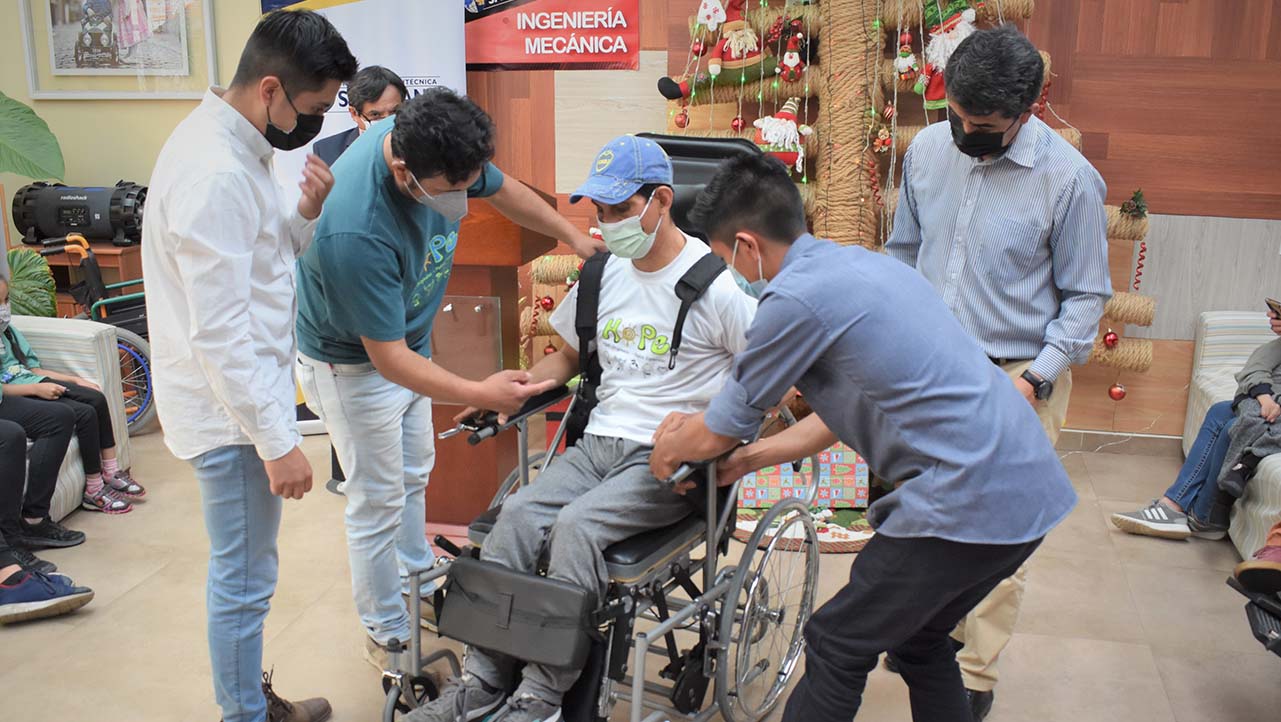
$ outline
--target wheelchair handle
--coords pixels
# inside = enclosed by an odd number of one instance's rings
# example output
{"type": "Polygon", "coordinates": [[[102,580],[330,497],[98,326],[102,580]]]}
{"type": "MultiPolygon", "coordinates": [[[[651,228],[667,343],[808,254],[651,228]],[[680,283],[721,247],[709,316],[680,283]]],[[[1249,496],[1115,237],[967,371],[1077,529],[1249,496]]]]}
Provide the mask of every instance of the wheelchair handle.
{"type": "Polygon", "coordinates": [[[672,475],[663,481],[663,484],[669,487],[673,487],[679,483],[685,480],[689,477],[696,471],[696,466],[689,464],[682,464],[672,475]]]}
{"type": "Polygon", "coordinates": [[[500,424],[498,420],[500,415],[493,411],[482,411],[475,416],[461,423],[453,429],[438,435],[440,440],[468,431],[472,433],[467,438],[468,445],[477,445],[501,432],[525,422],[529,418],[542,412],[571,395],[569,388],[563,385],[528,399],[520,410],[500,424]]]}

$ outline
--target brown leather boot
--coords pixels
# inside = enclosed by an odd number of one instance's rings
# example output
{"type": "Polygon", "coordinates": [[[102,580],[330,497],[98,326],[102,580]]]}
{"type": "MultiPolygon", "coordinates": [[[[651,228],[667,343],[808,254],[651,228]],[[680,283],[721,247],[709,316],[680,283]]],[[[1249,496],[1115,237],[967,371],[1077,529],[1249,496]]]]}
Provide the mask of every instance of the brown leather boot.
{"type": "Polygon", "coordinates": [[[323,722],[329,719],[332,714],[332,710],[328,701],[322,698],[316,698],[293,702],[282,699],[272,689],[272,672],[263,672],[263,691],[267,701],[268,712],[267,716],[268,722],[323,722]]]}

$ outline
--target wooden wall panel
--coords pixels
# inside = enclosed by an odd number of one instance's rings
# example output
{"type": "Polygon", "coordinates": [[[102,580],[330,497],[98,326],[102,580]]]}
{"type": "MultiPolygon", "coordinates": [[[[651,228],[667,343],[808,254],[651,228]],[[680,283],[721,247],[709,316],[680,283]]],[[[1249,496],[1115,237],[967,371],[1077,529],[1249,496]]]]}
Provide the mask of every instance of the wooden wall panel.
{"type": "Polygon", "coordinates": [[[1281,146],[1272,138],[1277,116],[1281,114],[1281,0],[1045,0],[1026,26],[1031,39],[1052,55],[1054,78],[1049,97],[1056,110],[1085,134],[1084,152],[1108,181],[1110,203],[1120,203],[1136,188],[1143,187],[1153,213],[1281,219],[1281,146]]]}
{"type": "Polygon", "coordinates": [[[507,173],[549,194],[555,187],[555,86],[553,71],[504,71],[500,72],[471,72],[467,73],[468,93],[493,118],[497,131],[497,147],[495,163],[507,173]]]}

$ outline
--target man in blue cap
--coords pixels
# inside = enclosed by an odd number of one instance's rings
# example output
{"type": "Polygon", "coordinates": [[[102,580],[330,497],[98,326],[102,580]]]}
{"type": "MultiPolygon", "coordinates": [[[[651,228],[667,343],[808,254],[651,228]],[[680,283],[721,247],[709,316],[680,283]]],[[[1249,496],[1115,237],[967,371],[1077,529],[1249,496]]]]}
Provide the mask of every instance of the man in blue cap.
{"type": "MultiPolygon", "coordinates": [[[[668,412],[701,412],[729,377],[734,355],[746,348],[746,333],[755,313],[755,301],[738,288],[731,274],[721,272],[691,309],[684,325],[679,357],[671,364],[671,341],[681,303],[674,292],[677,281],[711,250],[703,243],[683,233],[670,218],[673,199],[671,163],[661,148],[651,140],[624,135],[608,143],[595,158],[589,179],[571,196],[571,203],[587,197],[595,205],[602,237],[609,251],[600,288],[595,346],[602,369],[597,406],[592,410],[583,438],[552,463],[535,482],[510,498],[484,543],[480,558],[523,571],[534,572],[543,538],[552,530],[548,576],[604,593],[608,580],[602,550],[619,541],[678,521],[692,511],[687,501],[652,477],[648,465],[652,437],[668,412]]],[[[500,708],[513,682],[515,660],[474,648],[466,654],[465,675],[435,701],[409,715],[409,722],[475,720],[500,708]]],[[[521,683],[493,722],[557,722],[563,697],[582,670],[526,665],[521,683]]],[[[566,343],[530,369],[531,385],[550,380],[563,384],[580,371],[575,319],[579,287],[574,287],[552,315],[550,322],[566,343]]]]}

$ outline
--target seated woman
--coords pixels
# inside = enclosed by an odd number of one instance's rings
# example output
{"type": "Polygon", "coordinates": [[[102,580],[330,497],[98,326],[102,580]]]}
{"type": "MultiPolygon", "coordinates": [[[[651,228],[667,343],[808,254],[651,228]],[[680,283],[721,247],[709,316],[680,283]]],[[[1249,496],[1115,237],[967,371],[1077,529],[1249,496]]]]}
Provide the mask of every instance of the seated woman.
{"type": "MultiPolygon", "coordinates": [[[[1216,403],[1207,412],[1199,432],[1175,481],[1161,498],[1134,512],[1114,513],[1110,519],[1115,526],[1129,533],[1181,540],[1192,536],[1214,540],[1222,539],[1226,534],[1231,506],[1236,497],[1221,488],[1217,482],[1223,471],[1230,471],[1239,464],[1253,474],[1253,464],[1238,458],[1241,454],[1235,455],[1231,464],[1225,466],[1232,437],[1231,431],[1241,416],[1239,406],[1254,386],[1259,384],[1260,373],[1271,373],[1271,366],[1264,372],[1261,365],[1270,362],[1259,355],[1264,349],[1281,343],[1274,341],[1257,349],[1237,377],[1239,384],[1248,381],[1235,400],[1216,403]]],[[[1272,331],[1281,336],[1281,320],[1269,312],[1272,331]]],[[[1251,398],[1256,417],[1261,409],[1262,403],[1251,398]]],[[[1271,400],[1271,386],[1266,389],[1271,400]]]]}
{"type": "MultiPolygon", "coordinates": [[[[13,533],[14,527],[9,522],[17,520],[22,506],[23,482],[27,474],[26,432],[16,423],[0,420],[0,533],[0,583],[0,624],[65,614],[86,605],[93,597],[93,591],[75,585],[65,576],[51,574],[57,569],[50,562],[40,560],[20,546],[11,546],[6,536],[13,533]]],[[[69,433],[61,441],[64,454],[70,437],[69,433]]],[[[48,491],[51,497],[53,487],[50,483],[48,491]]],[[[83,542],[83,534],[75,532],[83,542]]]]}
{"type": "MultiPolygon", "coordinates": [[[[98,386],[84,379],[40,368],[40,360],[20,332],[10,325],[9,287],[6,280],[0,278],[0,389],[3,393],[3,401],[0,405],[0,418],[16,422],[31,436],[33,428],[56,426],[62,428],[73,428],[79,444],[86,480],[86,488],[82,503],[82,508],[113,514],[127,513],[133,509],[129,500],[145,497],[145,489],[131,478],[129,471],[118,469],[116,447],[107,401],[98,386]]],[[[47,517],[27,527],[54,524],[47,517]]],[[[57,464],[52,470],[56,477],[57,464]]]]}

